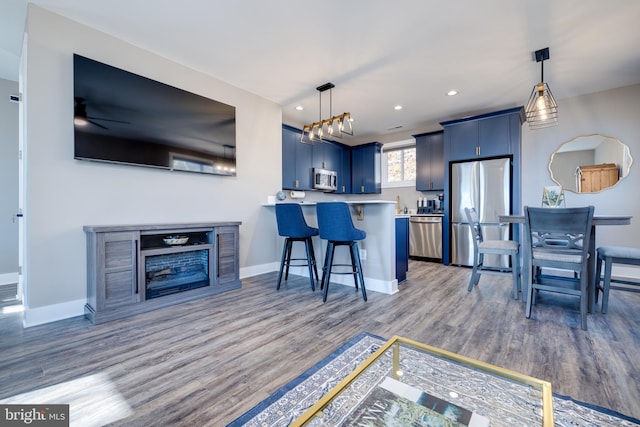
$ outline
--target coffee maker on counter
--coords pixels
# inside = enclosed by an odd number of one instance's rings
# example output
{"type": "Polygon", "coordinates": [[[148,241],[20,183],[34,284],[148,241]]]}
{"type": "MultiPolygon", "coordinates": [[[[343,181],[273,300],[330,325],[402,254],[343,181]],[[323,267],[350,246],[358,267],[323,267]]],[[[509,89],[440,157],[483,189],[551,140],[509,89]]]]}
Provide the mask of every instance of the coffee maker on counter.
{"type": "Polygon", "coordinates": [[[440,214],[444,212],[444,194],[440,193],[434,198],[419,198],[417,202],[417,214],[440,214]]]}

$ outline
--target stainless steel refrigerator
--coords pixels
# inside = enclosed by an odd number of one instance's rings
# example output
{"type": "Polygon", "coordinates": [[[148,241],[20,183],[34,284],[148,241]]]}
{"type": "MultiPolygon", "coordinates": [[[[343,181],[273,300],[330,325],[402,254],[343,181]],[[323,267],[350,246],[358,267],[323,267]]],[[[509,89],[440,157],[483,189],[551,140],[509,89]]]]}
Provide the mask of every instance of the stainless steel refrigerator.
{"type": "MultiPolygon", "coordinates": [[[[509,239],[509,224],[500,225],[498,215],[510,215],[512,181],[511,164],[510,158],[499,158],[487,160],[453,163],[451,167],[450,187],[451,207],[450,217],[451,229],[451,264],[469,266],[473,266],[473,246],[472,233],[465,214],[465,208],[475,208],[478,214],[483,234],[484,240],[509,239]]],[[[485,266],[505,267],[509,266],[509,258],[504,256],[493,255],[484,257],[485,266]]]]}

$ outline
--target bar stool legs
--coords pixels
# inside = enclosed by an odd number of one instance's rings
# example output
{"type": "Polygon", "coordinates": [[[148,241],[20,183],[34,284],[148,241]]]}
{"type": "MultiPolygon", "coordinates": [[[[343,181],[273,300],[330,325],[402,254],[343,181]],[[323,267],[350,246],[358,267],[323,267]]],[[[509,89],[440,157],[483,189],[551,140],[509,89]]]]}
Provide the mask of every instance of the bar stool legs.
{"type": "MultiPolygon", "coordinates": [[[[359,286],[358,281],[360,282],[360,288],[364,301],[367,301],[366,291],[357,242],[353,241],[347,242],[328,241],[323,270],[321,285],[321,290],[323,290],[323,303],[327,300],[329,286],[333,263],[333,259],[335,251],[335,246],[349,246],[349,250],[351,259],[351,272],[335,274],[353,274],[356,292],[359,286]]],[[[335,264],[335,266],[350,266],[347,264],[335,264]]]]}
{"type": "MultiPolygon", "coordinates": [[[[277,290],[279,290],[281,284],[283,272],[285,276],[285,281],[288,280],[289,268],[292,265],[290,261],[295,261],[304,260],[301,258],[291,258],[291,255],[293,243],[297,241],[305,243],[306,256],[306,260],[309,271],[310,284],[313,292],[315,289],[315,283],[318,279],[318,275],[316,263],[316,260],[311,237],[297,238],[285,238],[278,277],[277,284],[277,290]]],[[[302,267],[302,264],[297,265],[302,267]]]]}

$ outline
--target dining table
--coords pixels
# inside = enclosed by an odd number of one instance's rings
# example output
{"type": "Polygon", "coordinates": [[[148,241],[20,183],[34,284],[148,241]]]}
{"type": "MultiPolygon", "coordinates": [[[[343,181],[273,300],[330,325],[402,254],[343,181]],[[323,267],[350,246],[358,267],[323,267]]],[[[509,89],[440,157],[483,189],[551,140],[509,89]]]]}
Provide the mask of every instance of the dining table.
{"type": "MultiPolygon", "coordinates": [[[[603,216],[599,215],[593,217],[588,250],[589,255],[588,270],[587,274],[588,280],[588,312],[592,314],[595,310],[596,286],[596,274],[595,270],[596,264],[596,231],[597,227],[604,226],[631,225],[632,216],[626,215],[607,215],[603,216]]],[[[525,215],[500,215],[498,220],[502,223],[517,224],[525,224],[525,215]]],[[[523,290],[528,296],[529,279],[525,284],[527,288],[523,286],[523,290]]],[[[525,251],[521,251],[524,261],[528,255],[528,251],[526,247],[525,251]]],[[[525,265],[523,261],[522,266],[524,271],[525,265]]],[[[523,300],[525,299],[523,294],[523,300]]]]}

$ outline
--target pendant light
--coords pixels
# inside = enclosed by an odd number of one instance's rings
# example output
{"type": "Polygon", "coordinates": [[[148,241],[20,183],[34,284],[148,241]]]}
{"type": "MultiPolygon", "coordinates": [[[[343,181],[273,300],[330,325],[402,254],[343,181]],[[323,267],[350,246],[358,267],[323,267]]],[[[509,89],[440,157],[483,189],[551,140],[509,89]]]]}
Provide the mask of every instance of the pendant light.
{"type": "Polygon", "coordinates": [[[307,143],[321,142],[326,133],[330,137],[342,137],[342,133],[353,135],[352,121],[349,113],[347,112],[336,116],[332,116],[332,89],[336,86],[329,82],[315,88],[319,91],[319,121],[309,124],[303,126],[300,142],[307,143]],[[322,93],[329,90],[330,111],[329,118],[322,120],[322,93]]]}
{"type": "Polygon", "coordinates": [[[548,47],[535,52],[535,61],[541,63],[541,82],[535,85],[525,109],[526,118],[529,125],[530,129],[536,129],[554,126],[558,125],[557,110],[557,104],[552,94],[548,85],[544,81],[544,61],[550,58],[548,47]]]}

